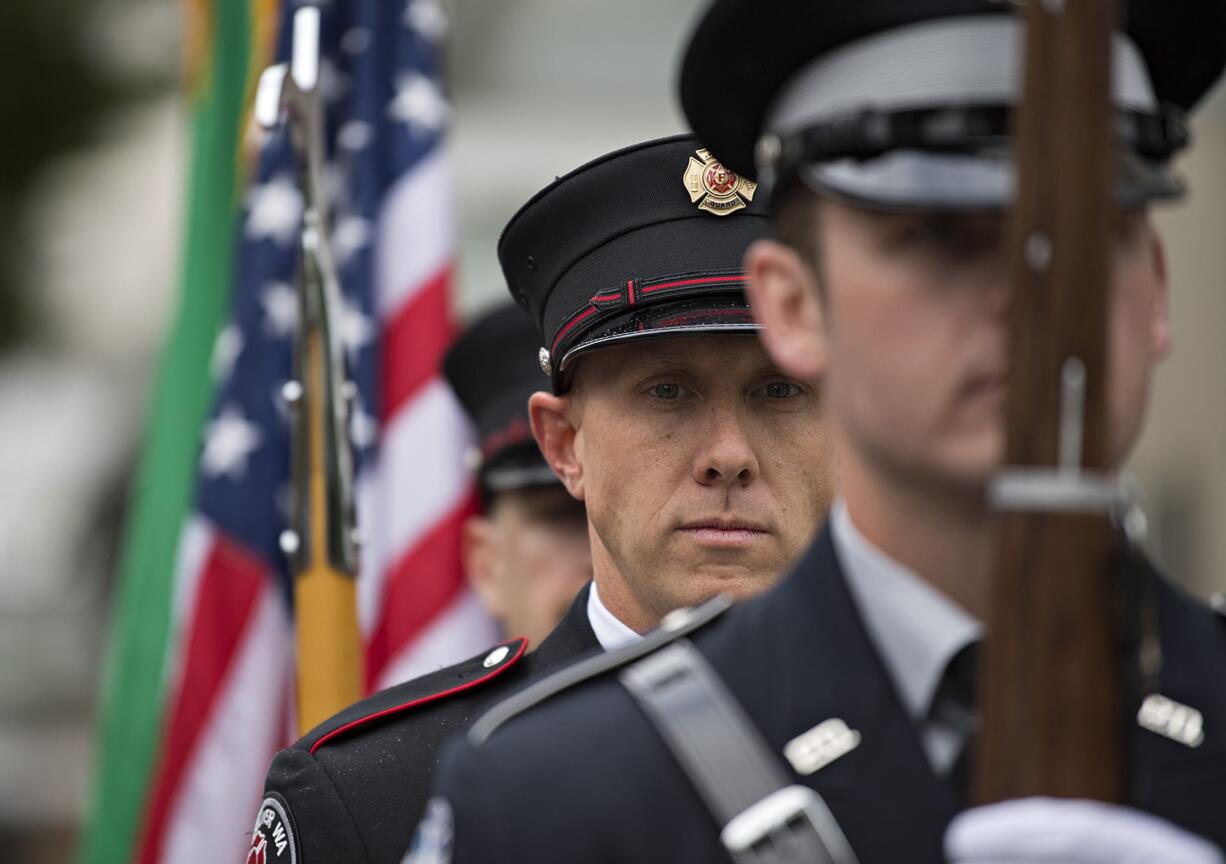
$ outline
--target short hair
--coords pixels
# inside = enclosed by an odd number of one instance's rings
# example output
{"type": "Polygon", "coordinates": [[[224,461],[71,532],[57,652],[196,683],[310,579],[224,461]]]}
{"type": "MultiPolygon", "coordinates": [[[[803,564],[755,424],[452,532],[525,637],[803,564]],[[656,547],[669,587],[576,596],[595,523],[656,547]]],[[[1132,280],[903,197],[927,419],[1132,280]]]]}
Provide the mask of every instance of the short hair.
{"type": "Polygon", "coordinates": [[[820,197],[801,182],[793,182],[777,194],[771,205],[770,216],[771,229],[775,239],[793,249],[811,266],[815,273],[820,273],[821,254],[819,237],[820,215],[820,197]]]}

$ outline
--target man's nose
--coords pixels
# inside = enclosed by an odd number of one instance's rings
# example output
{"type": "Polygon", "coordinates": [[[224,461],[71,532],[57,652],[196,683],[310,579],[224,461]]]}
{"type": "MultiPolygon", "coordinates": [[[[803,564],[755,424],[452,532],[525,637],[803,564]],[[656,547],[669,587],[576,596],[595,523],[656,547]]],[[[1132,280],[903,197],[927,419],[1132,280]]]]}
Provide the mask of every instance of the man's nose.
{"type": "Polygon", "coordinates": [[[745,426],[747,419],[730,410],[712,410],[709,420],[702,432],[702,441],[694,465],[694,479],[702,485],[714,485],[727,487],[748,485],[758,474],[759,466],[756,454],[745,426]]]}
{"type": "Polygon", "coordinates": [[[986,274],[983,288],[988,311],[994,316],[1004,318],[1007,313],[1012,292],[1012,275],[1009,270],[1007,259],[1002,255],[995,261],[986,274]]]}

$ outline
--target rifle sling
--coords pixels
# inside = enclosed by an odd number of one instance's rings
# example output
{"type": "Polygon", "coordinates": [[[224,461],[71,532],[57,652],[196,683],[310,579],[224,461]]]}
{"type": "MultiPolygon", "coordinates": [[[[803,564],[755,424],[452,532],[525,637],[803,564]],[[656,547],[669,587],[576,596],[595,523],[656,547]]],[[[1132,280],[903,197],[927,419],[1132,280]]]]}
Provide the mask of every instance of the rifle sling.
{"type": "Polygon", "coordinates": [[[857,861],[839,826],[819,795],[807,787],[790,784],[789,776],[743,710],[702,655],[683,638],[625,668],[618,677],[644,711],[722,830],[721,840],[736,864],[853,864],[857,861]]]}

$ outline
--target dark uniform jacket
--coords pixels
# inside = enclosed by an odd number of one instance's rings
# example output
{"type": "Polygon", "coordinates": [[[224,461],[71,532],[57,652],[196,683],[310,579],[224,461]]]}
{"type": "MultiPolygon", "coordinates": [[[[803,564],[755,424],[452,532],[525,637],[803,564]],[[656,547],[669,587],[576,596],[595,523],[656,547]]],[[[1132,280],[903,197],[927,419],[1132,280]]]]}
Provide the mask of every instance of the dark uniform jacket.
{"type": "MultiPolygon", "coordinates": [[[[943,832],[958,808],[952,789],[935,774],[848,589],[827,528],[790,576],[770,592],[725,613],[690,637],[748,712],[793,782],[809,785],[825,799],[861,862],[942,862],[943,832]],[[785,743],[831,717],[862,733],[859,746],[807,777],[797,776],[781,757],[785,743]]],[[[454,862],[705,862],[727,861],[715,823],[645,715],[613,675],[606,674],[570,688],[509,721],[480,746],[459,737],[446,746],[436,792],[449,803],[454,826],[454,862]]],[[[1143,579],[1155,587],[1165,660],[1158,693],[1204,712],[1204,742],[1195,749],[1135,726],[1129,744],[1135,775],[1132,803],[1226,847],[1226,620],[1180,592],[1147,567],[1143,579]]],[[[419,843],[429,836],[449,840],[449,826],[424,824],[419,843]]]]}
{"type": "Polygon", "coordinates": [[[265,795],[275,797],[284,809],[299,864],[400,864],[426,803],[442,742],[493,703],[522,685],[600,649],[587,617],[588,587],[583,588],[556,629],[532,653],[524,654],[525,642],[518,638],[469,660],[379,692],[333,716],[274,758],[266,780],[265,795]]]}

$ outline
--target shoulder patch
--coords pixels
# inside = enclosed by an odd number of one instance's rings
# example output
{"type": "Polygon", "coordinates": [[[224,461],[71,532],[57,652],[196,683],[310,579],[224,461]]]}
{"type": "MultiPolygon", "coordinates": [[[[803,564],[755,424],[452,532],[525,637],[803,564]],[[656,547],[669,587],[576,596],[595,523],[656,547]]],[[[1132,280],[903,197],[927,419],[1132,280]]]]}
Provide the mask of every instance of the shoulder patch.
{"type": "Polygon", "coordinates": [[[283,797],[275,793],[266,796],[260,806],[252,835],[250,850],[246,859],[246,864],[298,864],[297,839],[289,809],[283,797]]]}
{"type": "Polygon", "coordinates": [[[578,684],[620,668],[653,652],[683,636],[690,634],[718,617],[733,604],[727,595],[720,595],[698,606],[676,610],[665,617],[658,628],[637,641],[612,651],[600,653],[561,669],[500,702],[485,713],[472,726],[467,734],[467,741],[479,747],[500,727],[521,713],[578,684]]]}
{"type": "Polygon", "coordinates": [[[414,692],[401,702],[386,703],[372,710],[350,717],[318,737],[308,749],[312,756],[322,747],[353,731],[380,719],[445,699],[481,686],[497,677],[518,663],[526,653],[527,639],[520,638],[493,647],[467,660],[441,671],[448,672],[444,686],[414,692]]]}

